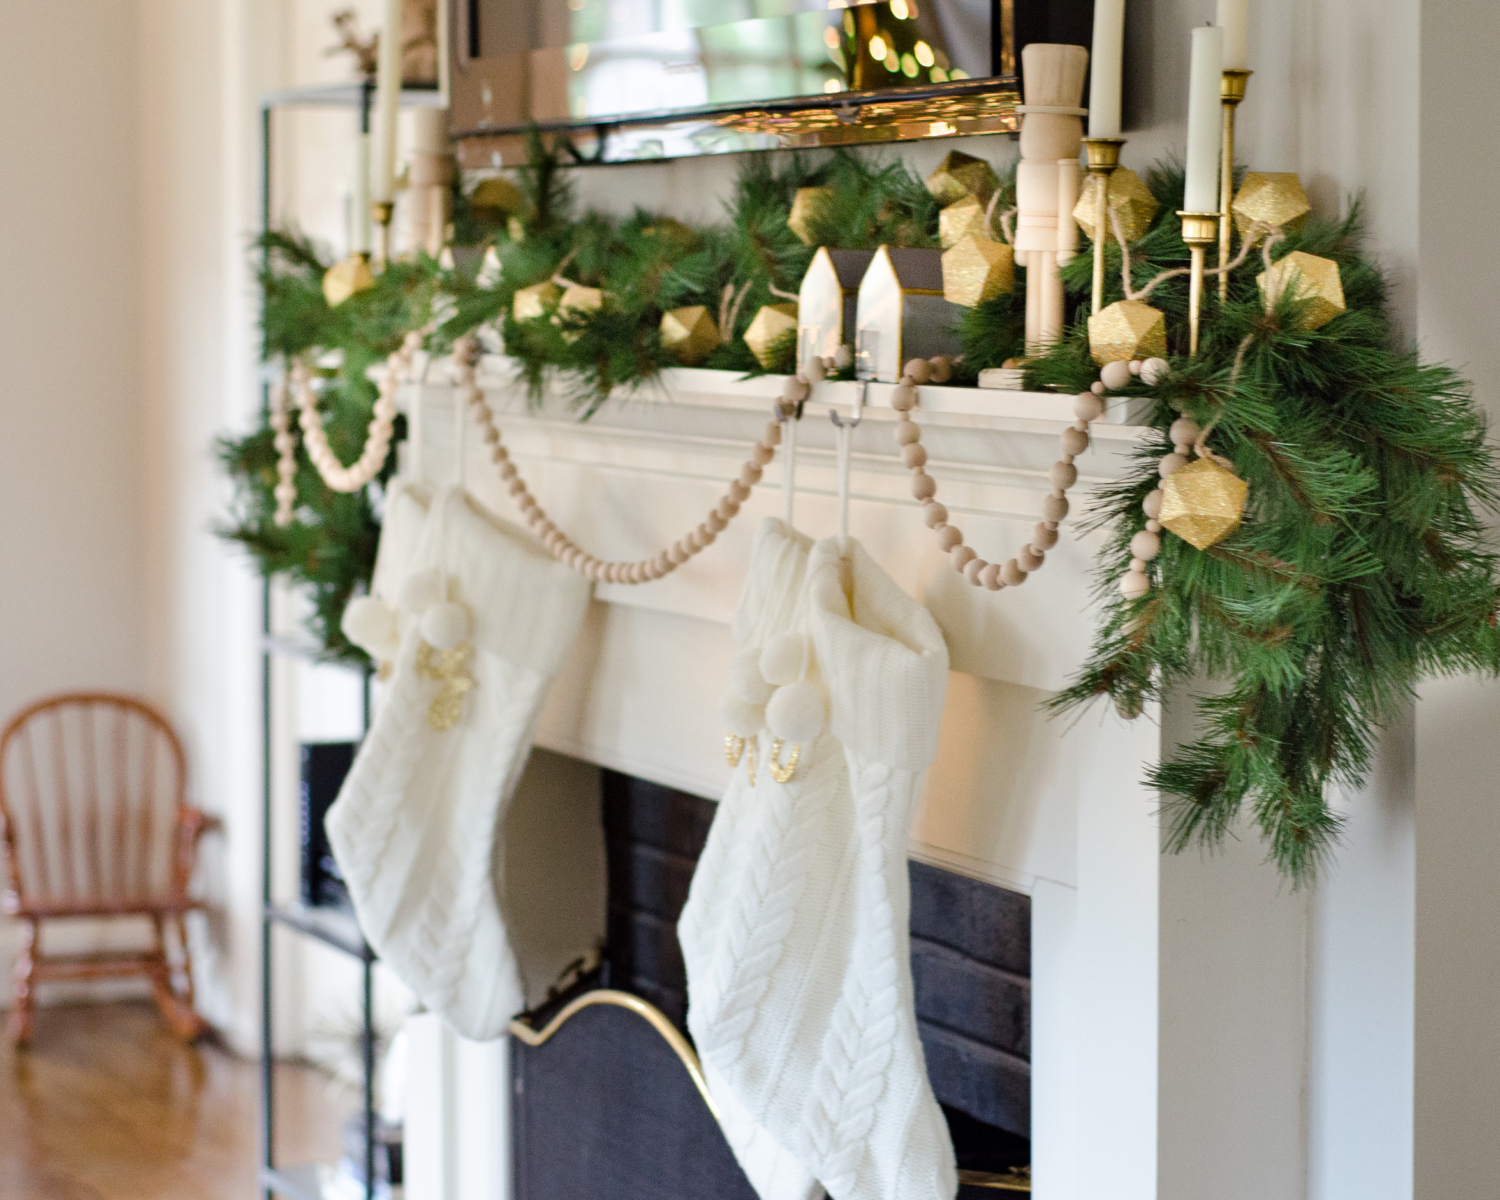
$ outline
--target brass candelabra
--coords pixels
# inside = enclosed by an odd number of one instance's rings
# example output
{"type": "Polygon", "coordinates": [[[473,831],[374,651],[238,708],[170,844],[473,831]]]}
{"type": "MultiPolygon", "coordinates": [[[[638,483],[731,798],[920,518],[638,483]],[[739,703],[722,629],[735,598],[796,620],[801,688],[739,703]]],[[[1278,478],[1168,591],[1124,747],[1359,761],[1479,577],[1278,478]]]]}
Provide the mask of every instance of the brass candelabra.
{"type": "MultiPolygon", "coordinates": [[[[1232,259],[1232,207],[1234,192],[1235,137],[1237,107],[1245,97],[1248,79],[1253,72],[1245,69],[1226,69],[1222,72],[1221,89],[1221,104],[1223,120],[1219,227],[1218,232],[1219,254],[1218,266],[1222,267],[1232,259]]],[[[1220,302],[1227,300],[1228,290],[1228,272],[1219,275],[1218,285],[1220,302]]]]}
{"type": "Polygon", "coordinates": [[[1178,211],[1182,224],[1182,240],[1189,246],[1191,259],[1189,320],[1190,324],[1189,356],[1196,357],[1199,349],[1201,311],[1205,273],[1205,255],[1207,247],[1214,245],[1218,237],[1221,214],[1216,212],[1202,213],[1178,211]]]}
{"type": "Polygon", "coordinates": [[[1126,139],[1116,138],[1090,138],[1085,139],[1088,171],[1098,180],[1095,201],[1093,251],[1092,312],[1095,316],[1102,310],[1105,270],[1105,247],[1109,236],[1108,191],[1110,178],[1119,165],[1121,152],[1126,139]]]}
{"type": "Polygon", "coordinates": [[[382,269],[389,260],[391,245],[391,226],[393,214],[393,202],[373,201],[371,205],[372,220],[375,230],[375,250],[374,259],[377,269],[382,269]]]}

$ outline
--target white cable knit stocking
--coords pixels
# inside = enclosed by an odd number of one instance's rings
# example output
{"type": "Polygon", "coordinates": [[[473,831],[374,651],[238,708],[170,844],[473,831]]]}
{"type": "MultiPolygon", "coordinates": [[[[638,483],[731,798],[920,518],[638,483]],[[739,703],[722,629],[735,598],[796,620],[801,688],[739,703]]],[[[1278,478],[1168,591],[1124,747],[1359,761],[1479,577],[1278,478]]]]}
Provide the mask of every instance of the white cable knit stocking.
{"type": "Polygon", "coordinates": [[[805,631],[814,647],[808,678],[827,690],[827,728],[801,749],[796,771],[785,785],[771,778],[769,756],[762,746],[753,787],[742,762],[721,803],[679,927],[689,978],[689,1022],[731,1145],[762,1200],[804,1200],[822,1183],[834,1200],[952,1200],[958,1183],[945,1120],[931,1092],[916,1029],[909,964],[907,838],[922,772],[935,752],[947,671],[946,647],[931,615],[896,586],[856,542],[828,539],[812,548],[798,602],[768,588],[762,574],[800,552],[778,522],[767,522],[757,541],[735,631],[742,646],[789,629],[805,631]]]}
{"type": "Polygon", "coordinates": [[[404,621],[399,654],[382,706],[325,824],[367,940],[429,1008],[443,1014],[461,1035],[478,1041],[498,1037],[526,999],[499,905],[494,848],[504,814],[529,753],[534,727],[547,688],[575,639],[589,596],[589,583],[533,546],[521,535],[475,509],[462,493],[450,490],[435,499],[413,571],[441,571],[449,599],[467,606],[471,622],[456,668],[424,641],[428,621],[404,621]],[[457,703],[457,723],[441,729],[433,702],[445,694],[457,703]]]}

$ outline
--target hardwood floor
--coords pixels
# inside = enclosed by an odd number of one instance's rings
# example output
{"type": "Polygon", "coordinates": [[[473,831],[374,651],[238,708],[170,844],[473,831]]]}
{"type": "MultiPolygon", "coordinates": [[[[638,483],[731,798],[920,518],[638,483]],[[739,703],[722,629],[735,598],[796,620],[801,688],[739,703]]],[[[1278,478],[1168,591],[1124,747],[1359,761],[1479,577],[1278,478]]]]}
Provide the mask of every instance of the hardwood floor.
{"type": "MultiPolygon", "coordinates": [[[[32,1047],[17,1053],[6,1040],[0,1046],[0,1200],[254,1200],[258,1195],[259,1066],[212,1045],[184,1046],[170,1035],[149,1003],[40,1008],[32,1047]]],[[[305,1066],[284,1063],[277,1068],[278,1158],[287,1163],[337,1157],[340,1119],[357,1106],[355,1094],[305,1066]]]]}

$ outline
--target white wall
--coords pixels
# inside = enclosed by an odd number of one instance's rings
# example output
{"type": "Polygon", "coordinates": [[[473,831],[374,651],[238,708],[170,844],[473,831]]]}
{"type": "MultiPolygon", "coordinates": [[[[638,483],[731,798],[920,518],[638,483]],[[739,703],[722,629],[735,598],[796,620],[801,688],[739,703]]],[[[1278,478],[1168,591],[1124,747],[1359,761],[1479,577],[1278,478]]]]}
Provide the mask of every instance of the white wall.
{"type": "MultiPolygon", "coordinates": [[[[0,204],[0,455],[0,718],[45,694],[72,688],[148,692],[147,615],[148,540],[145,516],[139,304],[138,108],[134,93],[137,22],[131,6],[76,0],[8,5],[5,36],[0,39],[0,147],[7,162],[0,204]]],[[[0,1005],[7,1004],[17,930],[0,921],[0,1005]]],[[[58,948],[103,945],[100,929],[76,925],[57,929],[50,942],[58,948]]]]}

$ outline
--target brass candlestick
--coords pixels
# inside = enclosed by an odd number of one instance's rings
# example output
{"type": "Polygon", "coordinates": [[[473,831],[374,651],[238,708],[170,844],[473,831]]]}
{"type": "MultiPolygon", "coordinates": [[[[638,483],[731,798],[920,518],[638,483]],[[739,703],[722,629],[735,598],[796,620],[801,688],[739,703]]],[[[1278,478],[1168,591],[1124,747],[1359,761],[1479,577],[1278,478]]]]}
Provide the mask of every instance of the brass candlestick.
{"type": "MultiPolygon", "coordinates": [[[[1248,78],[1253,72],[1243,69],[1226,69],[1222,72],[1221,89],[1221,102],[1223,122],[1221,176],[1221,211],[1218,235],[1219,247],[1219,266],[1222,267],[1231,260],[1232,218],[1231,210],[1234,191],[1235,134],[1237,108],[1245,97],[1248,78]]],[[[1228,298],[1228,276],[1227,272],[1219,276],[1218,285],[1221,304],[1228,298]]]]}
{"type": "Polygon", "coordinates": [[[1200,320],[1205,269],[1205,251],[1217,241],[1219,213],[1198,213],[1178,211],[1182,222],[1182,239],[1190,247],[1191,261],[1190,286],[1190,356],[1196,357],[1199,349],[1200,320]]]}
{"type": "Polygon", "coordinates": [[[393,214],[393,202],[373,201],[371,205],[371,212],[376,231],[375,261],[378,268],[382,269],[389,260],[390,248],[391,225],[393,214]]]}
{"type": "Polygon", "coordinates": [[[1095,316],[1101,311],[1104,286],[1105,260],[1105,247],[1110,227],[1108,216],[1108,189],[1110,177],[1119,166],[1121,151],[1126,139],[1116,138],[1091,138],[1085,140],[1088,171],[1098,179],[1097,187],[1093,247],[1092,312],[1095,316]]]}

